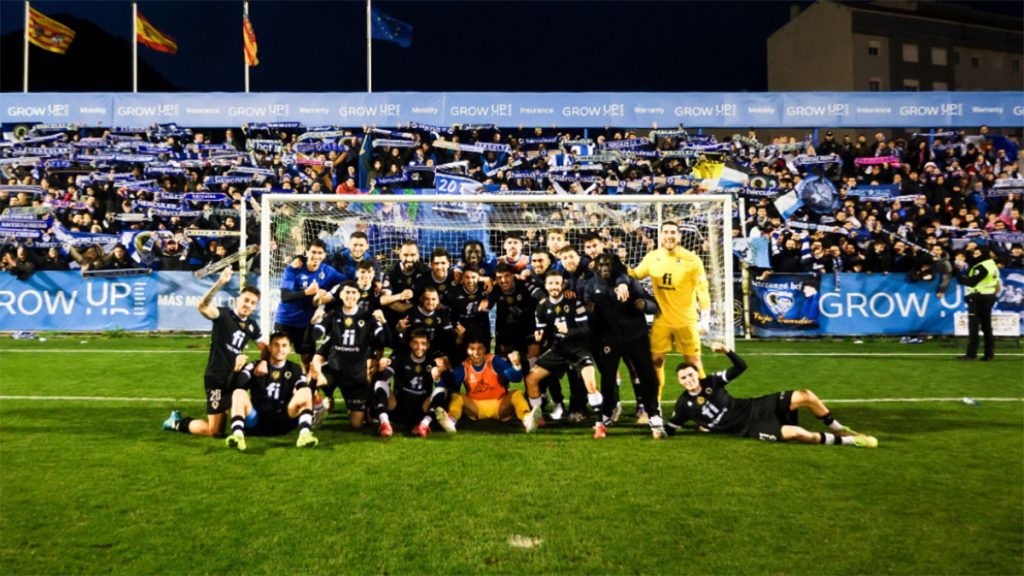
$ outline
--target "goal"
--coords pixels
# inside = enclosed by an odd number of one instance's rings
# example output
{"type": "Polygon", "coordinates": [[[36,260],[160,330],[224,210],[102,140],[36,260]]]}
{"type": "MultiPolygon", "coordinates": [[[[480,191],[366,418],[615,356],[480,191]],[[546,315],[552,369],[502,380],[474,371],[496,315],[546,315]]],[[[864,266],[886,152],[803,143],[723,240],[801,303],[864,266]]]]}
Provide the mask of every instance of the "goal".
{"type": "Polygon", "coordinates": [[[433,248],[446,247],[454,265],[460,260],[465,242],[474,240],[482,243],[488,256],[502,256],[504,239],[513,232],[524,238],[524,253],[546,249],[547,233],[553,229],[564,230],[568,241],[584,256],[583,239],[593,232],[602,238],[606,251],[617,255],[628,266],[635,267],[647,252],[656,247],[660,223],[670,220],[680,223],[682,246],[701,257],[708,275],[711,300],[711,327],[703,342],[721,341],[732,349],[734,343],[733,312],[731,197],[727,195],[675,196],[620,195],[616,196],[589,196],[504,193],[497,194],[457,195],[326,195],[264,194],[261,201],[259,236],[250,232],[246,242],[260,244],[261,329],[268,335],[273,324],[273,315],[280,300],[278,287],[285,267],[317,237],[328,245],[328,256],[345,247],[350,233],[359,230],[368,234],[371,252],[385,273],[397,259],[397,250],[405,240],[417,243],[421,259],[426,263],[433,248]]]}

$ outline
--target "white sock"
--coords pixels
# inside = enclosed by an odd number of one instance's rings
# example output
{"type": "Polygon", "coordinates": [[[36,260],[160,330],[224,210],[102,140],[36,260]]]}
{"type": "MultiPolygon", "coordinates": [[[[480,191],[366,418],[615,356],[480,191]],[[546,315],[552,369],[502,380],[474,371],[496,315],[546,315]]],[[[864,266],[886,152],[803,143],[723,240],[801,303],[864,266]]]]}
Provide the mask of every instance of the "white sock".
{"type": "Polygon", "coordinates": [[[836,435],[829,433],[821,433],[824,440],[823,444],[827,445],[831,445],[835,444],[836,435]]]}
{"type": "Polygon", "coordinates": [[[531,407],[532,408],[536,408],[542,406],[543,401],[542,398],[538,397],[539,398],[529,398],[528,401],[531,407]]]}
{"type": "Polygon", "coordinates": [[[843,431],[843,425],[834,419],[831,424],[829,426],[830,429],[834,431],[839,432],[843,431]]]}
{"type": "Polygon", "coordinates": [[[389,415],[386,413],[382,413],[377,416],[379,420],[382,424],[389,423],[389,415]]]}
{"type": "Polygon", "coordinates": [[[855,436],[840,436],[839,439],[841,445],[855,445],[855,436]]]}
{"type": "Polygon", "coordinates": [[[422,419],[420,424],[423,426],[429,427],[431,423],[432,419],[429,415],[422,419]]]}
{"type": "Polygon", "coordinates": [[[661,416],[651,416],[649,420],[649,424],[651,428],[661,427],[665,426],[661,416]]]}
{"type": "Polygon", "coordinates": [[[603,402],[603,398],[600,392],[596,392],[594,393],[588,393],[588,402],[591,407],[597,407],[601,406],[603,402]]]}

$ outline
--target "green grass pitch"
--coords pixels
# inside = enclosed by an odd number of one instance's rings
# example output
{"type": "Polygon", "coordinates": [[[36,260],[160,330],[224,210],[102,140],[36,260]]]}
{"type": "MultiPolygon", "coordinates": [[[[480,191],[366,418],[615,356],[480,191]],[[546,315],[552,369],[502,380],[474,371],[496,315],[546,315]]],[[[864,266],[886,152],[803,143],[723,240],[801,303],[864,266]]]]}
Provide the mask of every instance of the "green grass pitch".
{"type": "MultiPolygon", "coordinates": [[[[53,336],[47,341],[0,341],[0,574],[523,574],[1024,574],[1024,351],[1002,343],[996,363],[963,363],[952,360],[963,349],[941,342],[902,346],[891,341],[740,342],[738,347],[751,369],[729,388],[738,397],[804,387],[817,391],[843,423],[880,438],[878,450],[766,443],[690,433],[657,443],[625,417],[603,442],[593,440],[587,427],[547,427],[528,437],[512,424],[467,424],[454,438],[437,431],[425,440],[399,435],[384,442],[373,433],[348,431],[344,414],[333,413],[318,434],[322,445],[310,451],[294,448],[295,435],[274,439],[250,438],[248,453],[230,452],[220,441],[161,431],[160,424],[173,407],[201,416],[202,375],[209,340],[198,337],[145,337],[53,336]],[[954,400],[966,396],[982,399],[977,407],[954,400]]],[[[672,378],[666,389],[666,404],[681,392],[672,378]]],[[[802,415],[801,422],[815,431],[822,425],[802,415]]],[[[715,370],[728,361],[716,356],[707,362],[715,370]]]]}

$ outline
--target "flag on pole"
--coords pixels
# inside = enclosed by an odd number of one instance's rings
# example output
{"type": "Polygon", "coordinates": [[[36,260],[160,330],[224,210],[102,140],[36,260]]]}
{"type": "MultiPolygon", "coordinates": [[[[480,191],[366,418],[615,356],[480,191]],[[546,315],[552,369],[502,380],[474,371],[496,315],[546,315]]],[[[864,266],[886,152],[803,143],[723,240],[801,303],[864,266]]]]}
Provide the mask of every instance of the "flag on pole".
{"type": "Polygon", "coordinates": [[[64,55],[75,37],[75,32],[66,26],[44,15],[30,7],[29,12],[29,18],[28,41],[45,50],[64,55]]]}
{"type": "Polygon", "coordinates": [[[243,16],[243,26],[244,52],[246,64],[251,67],[259,64],[257,53],[257,44],[254,30],[247,16],[243,16]]]}
{"type": "Polygon", "coordinates": [[[139,12],[136,19],[137,30],[137,41],[142,44],[152,49],[170,54],[176,54],[177,50],[177,42],[170,36],[163,33],[150,24],[139,12]]]}
{"type": "Polygon", "coordinates": [[[405,48],[411,46],[413,26],[393,18],[374,8],[372,10],[372,39],[383,40],[396,43],[405,48]]]}

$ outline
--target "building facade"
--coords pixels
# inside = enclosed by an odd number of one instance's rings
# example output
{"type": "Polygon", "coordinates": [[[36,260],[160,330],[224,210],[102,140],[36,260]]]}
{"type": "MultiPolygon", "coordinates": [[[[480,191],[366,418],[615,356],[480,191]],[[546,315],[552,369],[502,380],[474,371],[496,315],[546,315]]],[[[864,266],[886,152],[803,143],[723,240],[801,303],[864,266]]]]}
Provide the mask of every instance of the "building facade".
{"type": "Polygon", "coordinates": [[[1021,70],[1024,41],[1024,23],[1019,19],[980,12],[956,5],[896,0],[865,2],[819,1],[800,12],[795,6],[790,21],[768,38],[768,88],[772,91],[994,91],[1024,89],[1024,75],[1021,70]]]}

